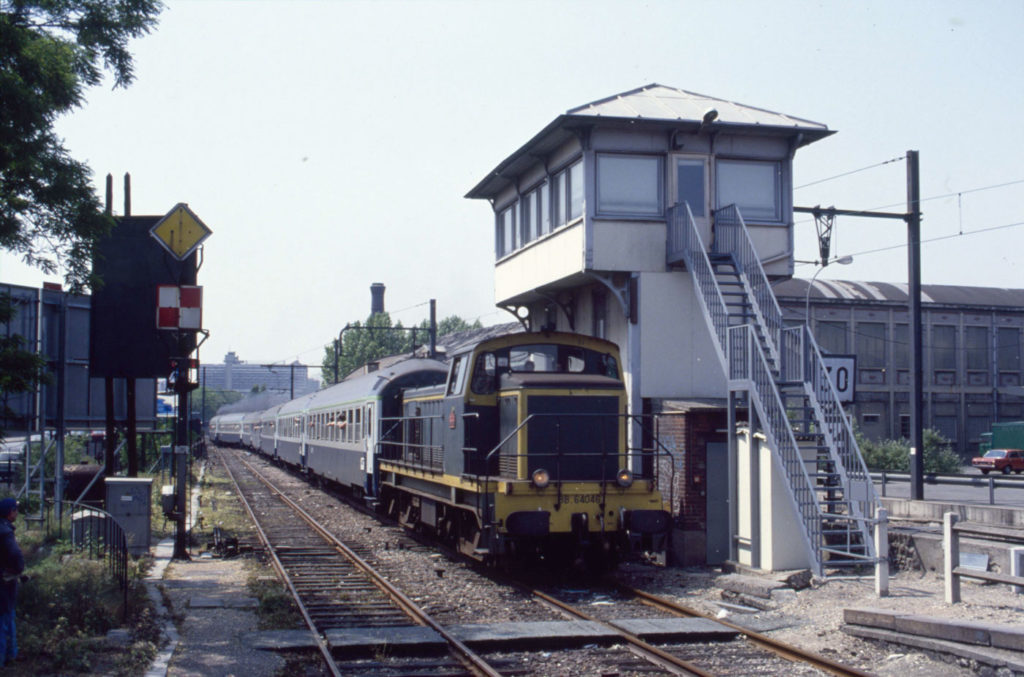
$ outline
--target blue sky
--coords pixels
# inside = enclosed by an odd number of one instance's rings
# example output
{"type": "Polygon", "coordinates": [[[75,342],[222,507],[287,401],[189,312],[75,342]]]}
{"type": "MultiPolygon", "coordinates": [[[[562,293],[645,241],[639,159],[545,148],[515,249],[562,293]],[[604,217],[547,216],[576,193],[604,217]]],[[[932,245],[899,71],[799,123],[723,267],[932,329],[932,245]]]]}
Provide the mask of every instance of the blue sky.
{"type": "MultiPolygon", "coordinates": [[[[201,359],[218,363],[229,349],[248,362],[292,361],[319,364],[323,348],[346,322],[366,318],[371,282],[387,284],[387,308],[407,325],[425,318],[429,298],[437,299],[438,312],[494,323],[512,318],[493,306],[493,222],[488,204],[462,198],[487,172],[564,110],[653,82],[822,122],[839,133],[798,151],[795,161],[796,205],[903,211],[906,206],[906,166],[900,158],[908,148],[920,151],[924,219],[923,282],[1021,288],[1024,200],[1023,76],[1024,2],[794,2],[577,2],[527,1],[170,2],[155,33],[133,43],[137,80],[128,90],[91,89],[85,107],[58,122],[70,151],[94,169],[98,188],[108,172],[115,175],[115,210],[121,212],[121,175],[132,173],[134,214],[162,214],[184,201],[212,228],[199,278],[205,289],[204,323],[211,332],[201,359]]],[[[905,228],[901,222],[839,218],[832,251],[856,257],[852,266],[830,266],[819,278],[906,281],[905,228]]],[[[813,221],[797,215],[797,259],[818,258],[813,221]]],[[[0,281],[38,285],[44,277],[0,255],[0,281]]],[[[810,278],[815,266],[803,265],[796,274],[810,278]]]]}

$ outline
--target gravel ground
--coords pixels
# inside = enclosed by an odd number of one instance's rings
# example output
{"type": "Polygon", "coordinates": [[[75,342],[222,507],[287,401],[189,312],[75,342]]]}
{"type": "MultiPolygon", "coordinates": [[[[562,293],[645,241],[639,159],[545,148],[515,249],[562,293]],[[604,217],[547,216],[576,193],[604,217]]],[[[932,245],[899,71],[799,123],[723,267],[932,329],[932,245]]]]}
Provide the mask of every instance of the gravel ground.
{"type": "MultiPolygon", "coordinates": [[[[909,613],[1019,625],[1024,597],[1013,595],[1006,586],[966,583],[963,589],[963,603],[949,606],[943,601],[942,579],[936,574],[917,571],[897,571],[890,578],[890,597],[875,597],[873,578],[843,578],[819,582],[756,614],[727,613],[716,602],[723,601],[721,589],[715,583],[721,572],[709,569],[685,569],[632,562],[621,567],[618,575],[630,584],[738,624],[766,628],[764,634],[876,675],[905,677],[960,676],[997,673],[984,667],[903,647],[858,639],[841,632],[843,608],[869,606],[909,613]]],[[[473,568],[414,542],[399,528],[382,525],[370,516],[355,513],[321,491],[302,484],[302,480],[270,469],[276,477],[297,490],[304,507],[346,539],[354,540],[417,603],[444,624],[559,619],[554,612],[510,588],[484,578],[473,568]]],[[[617,671],[604,648],[596,652],[593,647],[584,651],[554,651],[538,655],[502,654],[502,658],[529,663],[535,675],[637,675],[626,658],[617,671]]],[[[756,671],[786,674],[785,670],[769,669],[756,671]]]]}
{"type": "Polygon", "coordinates": [[[1021,625],[1024,609],[1024,596],[1013,595],[1006,585],[964,583],[961,604],[945,604],[941,575],[917,571],[897,571],[890,579],[890,596],[881,598],[875,595],[873,577],[819,580],[809,588],[799,591],[788,601],[777,604],[773,609],[755,614],[726,613],[716,602],[723,601],[721,589],[714,583],[718,573],[707,570],[648,567],[644,570],[633,567],[625,572],[640,588],[674,599],[685,605],[740,625],[763,623],[787,625],[763,634],[879,676],[928,677],[936,675],[961,676],[996,673],[988,668],[969,663],[960,664],[953,658],[923,653],[907,647],[859,639],[842,633],[843,609],[853,607],[871,607],[921,615],[1015,625],[1021,625]]]}

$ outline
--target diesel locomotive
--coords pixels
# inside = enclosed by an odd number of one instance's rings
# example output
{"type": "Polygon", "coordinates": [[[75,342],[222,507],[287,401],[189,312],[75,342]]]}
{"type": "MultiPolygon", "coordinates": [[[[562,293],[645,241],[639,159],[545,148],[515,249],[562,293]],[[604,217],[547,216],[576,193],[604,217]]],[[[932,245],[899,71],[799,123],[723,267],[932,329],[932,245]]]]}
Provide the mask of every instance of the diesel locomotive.
{"type": "Polygon", "coordinates": [[[507,561],[521,556],[609,565],[628,549],[662,550],[670,519],[656,485],[657,451],[629,447],[630,416],[617,346],[609,341],[574,333],[506,333],[454,348],[444,361],[413,356],[377,370],[351,376],[336,385],[265,411],[217,416],[210,423],[210,436],[214,443],[244,445],[293,467],[347,488],[408,527],[428,532],[467,555],[485,561],[507,561]]]}

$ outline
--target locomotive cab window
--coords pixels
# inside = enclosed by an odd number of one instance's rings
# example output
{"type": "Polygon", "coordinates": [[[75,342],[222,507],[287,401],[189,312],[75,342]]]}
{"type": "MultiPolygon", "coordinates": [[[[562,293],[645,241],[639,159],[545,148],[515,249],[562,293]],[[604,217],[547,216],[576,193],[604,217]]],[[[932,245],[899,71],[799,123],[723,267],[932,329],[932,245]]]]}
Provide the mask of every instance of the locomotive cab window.
{"type": "Polygon", "coordinates": [[[479,394],[489,394],[495,392],[495,378],[497,367],[494,353],[489,352],[478,354],[474,367],[471,386],[474,393],[479,394]]]}
{"type": "Polygon", "coordinates": [[[463,391],[468,370],[466,369],[467,358],[462,356],[454,358],[450,372],[447,394],[450,395],[462,393],[463,391]]]}

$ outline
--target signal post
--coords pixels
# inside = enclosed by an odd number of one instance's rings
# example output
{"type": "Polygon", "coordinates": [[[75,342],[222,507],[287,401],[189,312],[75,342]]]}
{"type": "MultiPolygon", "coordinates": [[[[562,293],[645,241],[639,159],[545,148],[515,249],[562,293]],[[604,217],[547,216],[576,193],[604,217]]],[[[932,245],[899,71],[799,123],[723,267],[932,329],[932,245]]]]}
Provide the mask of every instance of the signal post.
{"type": "MultiPolygon", "coordinates": [[[[198,361],[189,356],[198,348],[195,333],[209,334],[202,327],[202,286],[178,284],[174,285],[157,285],[157,328],[168,333],[172,343],[170,376],[177,399],[177,416],[175,422],[172,467],[174,506],[172,514],[175,520],[176,528],[173,558],[188,559],[187,498],[188,470],[190,463],[189,420],[190,416],[189,393],[199,385],[190,378],[191,371],[198,368],[198,361]]],[[[191,256],[211,232],[185,203],[179,203],[151,229],[150,233],[170,255],[181,261],[191,256]]]]}

